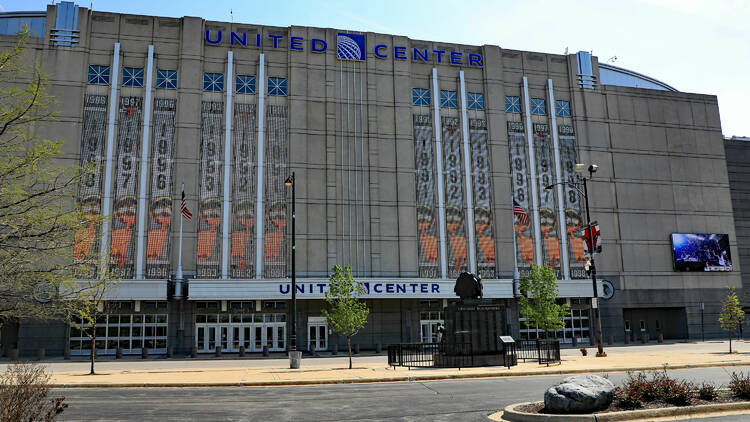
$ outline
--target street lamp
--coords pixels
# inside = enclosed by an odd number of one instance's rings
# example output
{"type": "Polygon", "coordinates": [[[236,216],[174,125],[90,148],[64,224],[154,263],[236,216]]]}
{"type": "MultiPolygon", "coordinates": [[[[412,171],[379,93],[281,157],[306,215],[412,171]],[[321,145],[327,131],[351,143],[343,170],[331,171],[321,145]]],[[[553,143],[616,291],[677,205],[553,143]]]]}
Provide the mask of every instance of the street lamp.
{"type": "Polygon", "coordinates": [[[291,315],[290,358],[290,368],[295,369],[299,368],[299,359],[302,355],[296,351],[296,269],[295,265],[296,251],[296,236],[295,189],[295,174],[294,172],[284,181],[285,187],[291,187],[292,195],[292,246],[291,269],[291,292],[292,296],[291,303],[291,315]]]}
{"type": "MultiPolygon", "coordinates": [[[[598,303],[598,290],[596,280],[596,271],[594,255],[593,234],[592,232],[592,247],[590,253],[590,270],[592,279],[593,289],[592,308],[593,306],[596,323],[597,343],[598,351],[596,357],[605,357],[606,355],[603,349],[602,340],[602,335],[601,322],[598,303]]],[[[585,164],[575,164],[575,171],[583,182],[583,192],[576,186],[569,182],[560,182],[567,183],[574,187],[584,198],[586,207],[586,222],[590,230],[591,224],[587,187],[587,178],[583,175],[584,171],[588,170],[590,180],[598,169],[598,165],[592,164],[586,168],[585,164]]],[[[559,183],[554,183],[545,187],[545,190],[549,190],[559,183]]]]}

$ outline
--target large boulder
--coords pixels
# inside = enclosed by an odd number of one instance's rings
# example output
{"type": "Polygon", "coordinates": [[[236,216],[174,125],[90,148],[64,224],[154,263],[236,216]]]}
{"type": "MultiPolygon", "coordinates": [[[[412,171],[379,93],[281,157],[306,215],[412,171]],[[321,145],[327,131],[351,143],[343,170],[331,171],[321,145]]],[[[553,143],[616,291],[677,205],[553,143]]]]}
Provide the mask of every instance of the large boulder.
{"type": "Polygon", "coordinates": [[[550,388],[546,391],[544,397],[545,407],[549,412],[564,413],[588,413],[605,409],[610,405],[614,397],[615,386],[608,379],[595,375],[576,375],[564,379],[563,382],[550,388]]]}

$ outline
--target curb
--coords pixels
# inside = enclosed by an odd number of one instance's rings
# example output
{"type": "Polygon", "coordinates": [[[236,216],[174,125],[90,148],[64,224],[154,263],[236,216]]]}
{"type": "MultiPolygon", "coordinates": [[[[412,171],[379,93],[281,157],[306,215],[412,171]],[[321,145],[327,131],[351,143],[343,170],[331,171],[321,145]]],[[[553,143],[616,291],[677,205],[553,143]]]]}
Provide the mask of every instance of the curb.
{"type": "Polygon", "coordinates": [[[541,402],[525,402],[508,405],[503,411],[490,415],[491,419],[498,420],[501,415],[503,420],[518,422],[551,422],[555,421],[572,422],[601,422],[635,420],[642,420],[646,418],[657,418],[673,416],[696,415],[725,411],[750,410],[750,402],[721,403],[656,409],[648,409],[603,413],[599,414],[575,415],[535,414],[516,411],[517,407],[541,402]]]}
{"type": "Polygon", "coordinates": [[[710,364],[695,364],[651,366],[624,368],[605,368],[596,370],[586,369],[557,370],[541,372],[528,371],[509,373],[486,372],[482,373],[421,375],[399,376],[375,378],[347,378],[332,380],[281,380],[234,382],[216,382],[196,383],[182,382],[168,383],[152,382],[130,383],[94,383],[90,384],[50,383],[49,388],[173,388],[192,387],[196,388],[205,387],[255,387],[278,386],[328,385],[337,384],[352,384],[390,382],[408,382],[487,378],[538,376],[550,376],[589,373],[603,373],[659,370],[666,369],[670,370],[698,368],[719,367],[750,366],[750,362],[738,363],[710,364]]]}

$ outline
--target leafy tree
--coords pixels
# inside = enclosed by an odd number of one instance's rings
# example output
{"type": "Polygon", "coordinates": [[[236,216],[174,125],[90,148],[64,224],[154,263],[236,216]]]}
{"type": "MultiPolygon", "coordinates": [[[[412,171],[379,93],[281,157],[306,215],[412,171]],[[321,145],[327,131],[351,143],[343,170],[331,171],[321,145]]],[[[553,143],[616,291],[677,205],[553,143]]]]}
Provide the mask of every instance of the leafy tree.
{"type": "Polygon", "coordinates": [[[33,135],[39,122],[54,120],[54,98],[47,94],[48,78],[42,73],[40,63],[32,59],[26,47],[30,32],[27,26],[19,32],[13,47],[0,51],[0,323],[21,318],[65,318],[68,300],[56,300],[63,285],[72,278],[74,267],[81,265],[72,259],[74,234],[85,222],[81,219],[73,199],[82,173],[76,166],[60,166],[62,142],[45,139],[33,135]]]}
{"type": "Polygon", "coordinates": [[[728,294],[722,305],[722,309],[718,319],[719,325],[729,332],[729,353],[732,354],[732,338],[734,331],[744,322],[744,312],[741,307],[739,300],[733,288],[728,288],[728,294]]]}
{"type": "Polygon", "coordinates": [[[354,279],[349,266],[343,267],[335,265],[329,279],[329,288],[325,295],[325,299],[329,308],[322,311],[323,316],[325,316],[328,325],[337,333],[346,337],[347,341],[349,358],[349,369],[352,369],[351,337],[357,334],[359,330],[365,326],[369,314],[369,310],[364,302],[359,299],[364,293],[364,285],[354,279]]]}
{"type": "Polygon", "coordinates": [[[566,303],[561,305],[556,303],[559,291],[554,270],[550,267],[531,264],[531,272],[529,276],[522,278],[520,285],[521,294],[519,301],[521,308],[521,315],[527,319],[528,324],[540,327],[548,338],[550,331],[564,328],[564,317],[569,314],[569,307],[566,303]]]}
{"type": "Polygon", "coordinates": [[[77,284],[77,289],[73,294],[73,298],[69,299],[71,316],[70,318],[71,324],[81,331],[85,336],[89,338],[91,344],[90,351],[90,370],[89,375],[95,375],[96,344],[97,334],[97,324],[100,316],[107,314],[107,295],[115,285],[116,281],[104,276],[96,279],[83,281],[77,284]]]}

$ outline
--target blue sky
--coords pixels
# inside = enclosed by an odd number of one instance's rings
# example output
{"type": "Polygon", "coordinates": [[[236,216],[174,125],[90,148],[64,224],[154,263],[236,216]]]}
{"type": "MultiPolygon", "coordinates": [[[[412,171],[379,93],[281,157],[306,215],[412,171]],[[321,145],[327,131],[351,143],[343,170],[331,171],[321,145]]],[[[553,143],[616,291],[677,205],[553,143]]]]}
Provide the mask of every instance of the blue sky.
{"type": "MultiPolygon", "coordinates": [[[[692,0],[548,1],[536,0],[514,1],[439,0],[363,1],[304,1],[276,0],[272,1],[192,0],[175,1],[143,0],[99,0],[93,2],[94,10],[176,17],[197,16],[212,20],[230,21],[230,9],[236,22],[282,26],[299,25],[396,34],[418,39],[480,45],[493,44],[504,48],[562,54],[567,47],[571,53],[581,50],[592,51],[603,63],[616,56],[612,63],[662,80],[681,91],[718,95],[723,133],[728,136],[750,136],[750,108],[748,104],[750,93],[750,0],[692,0]]],[[[0,0],[0,5],[4,11],[43,10],[49,2],[41,0],[0,0]]],[[[91,1],[77,2],[81,7],[90,7],[91,1]]]]}

